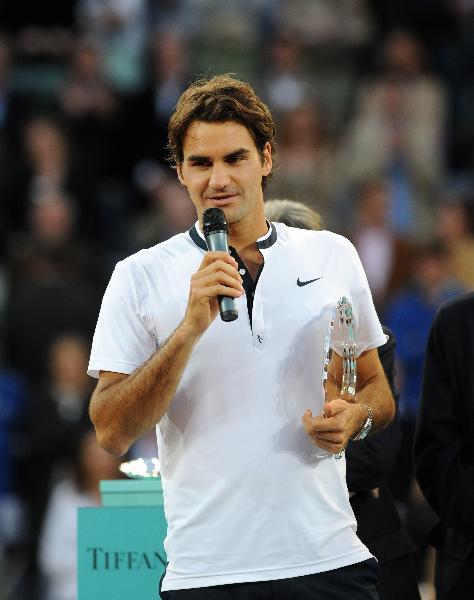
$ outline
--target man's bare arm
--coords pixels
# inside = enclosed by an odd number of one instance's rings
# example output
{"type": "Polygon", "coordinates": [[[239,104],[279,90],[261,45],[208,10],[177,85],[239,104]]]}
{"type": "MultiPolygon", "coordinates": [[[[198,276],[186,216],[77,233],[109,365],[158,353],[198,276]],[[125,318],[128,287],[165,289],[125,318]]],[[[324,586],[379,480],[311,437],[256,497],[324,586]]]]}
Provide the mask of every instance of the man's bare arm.
{"type": "Polygon", "coordinates": [[[395,413],[395,403],[376,349],[372,349],[362,354],[357,360],[358,387],[354,403],[350,403],[337,397],[324,404],[324,415],[314,417],[309,409],[303,414],[303,424],[308,434],[316,445],[334,453],[340,452],[347,445],[348,441],[360,431],[367,417],[367,405],[371,409],[373,416],[373,431],[384,428],[393,418],[395,413]]]}
{"type": "Polygon", "coordinates": [[[197,339],[181,325],[157,352],[155,352],[145,364],[128,376],[123,374],[110,372],[101,372],[99,380],[90,402],[90,415],[95,428],[99,444],[110,453],[116,455],[123,455],[133,442],[143,436],[158,422],[169,407],[197,339]]]}
{"type": "Polygon", "coordinates": [[[101,372],[98,384],[92,396],[90,406],[90,414],[100,445],[112,454],[121,455],[125,453],[133,442],[144,435],[159,421],[170,405],[195,345],[202,334],[215,318],[218,312],[217,295],[224,295],[238,298],[243,292],[240,275],[237,270],[237,263],[229,254],[222,252],[207,252],[198,271],[192,276],[188,304],[183,321],[169,338],[149,359],[146,363],[129,375],[109,372],[101,372]]]}

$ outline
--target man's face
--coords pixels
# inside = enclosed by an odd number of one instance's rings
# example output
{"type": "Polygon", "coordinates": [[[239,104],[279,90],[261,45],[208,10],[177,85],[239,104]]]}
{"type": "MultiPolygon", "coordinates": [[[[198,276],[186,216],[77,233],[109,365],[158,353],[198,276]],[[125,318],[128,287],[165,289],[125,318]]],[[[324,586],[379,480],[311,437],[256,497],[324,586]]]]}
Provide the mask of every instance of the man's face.
{"type": "Polygon", "coordinates": [[[221,208],[224,212],[229,225],[248,219],[249,224],[255,224],[259,218],[263,218],[263,206],[262,177],[270,174],[272,166],[271,149],[269,142],[265,147],[262,160],[254,141],[246,127],[236,121],[214,122],[193,121],[188,128],[183,145],[183,161],[177,168],[179,180],[187,189],[191,199],[195,206],[200,220],[205,209],[213,207],[221,208]]]}

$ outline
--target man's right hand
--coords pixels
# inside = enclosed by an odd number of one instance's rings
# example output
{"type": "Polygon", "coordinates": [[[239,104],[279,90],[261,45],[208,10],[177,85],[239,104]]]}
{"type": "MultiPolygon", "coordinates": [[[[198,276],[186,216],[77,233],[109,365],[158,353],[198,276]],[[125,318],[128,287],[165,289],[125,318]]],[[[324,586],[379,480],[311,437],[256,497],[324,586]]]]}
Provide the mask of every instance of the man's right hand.
{"type": "Polygon", "coordinates": [[[217,296],[226,296],[238,299],[244,292],[242,284],[242,279],[238,271],[238,264],[232,256],[226,252],[220,251],[209,251],[205,255],[199,269],[191,278],[189,298],[186,313],[182,324],[192,335],[199,336],[205,331],[216,317],[219,311],[217,296]]]}

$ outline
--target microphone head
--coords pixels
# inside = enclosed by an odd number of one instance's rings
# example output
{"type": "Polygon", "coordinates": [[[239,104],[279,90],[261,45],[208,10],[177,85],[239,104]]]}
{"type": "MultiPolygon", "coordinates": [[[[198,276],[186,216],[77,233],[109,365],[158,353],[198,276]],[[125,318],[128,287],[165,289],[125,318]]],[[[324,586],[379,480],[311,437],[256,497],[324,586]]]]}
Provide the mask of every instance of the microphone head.
{"type": "Polygon", "coordinates": [[[203,214],[203,229],[204,237],[216,231],[223,231],[228,234],[228,226],[225,217],[224,211],[219,208],[215,207],[206,209],[203,214]]]}

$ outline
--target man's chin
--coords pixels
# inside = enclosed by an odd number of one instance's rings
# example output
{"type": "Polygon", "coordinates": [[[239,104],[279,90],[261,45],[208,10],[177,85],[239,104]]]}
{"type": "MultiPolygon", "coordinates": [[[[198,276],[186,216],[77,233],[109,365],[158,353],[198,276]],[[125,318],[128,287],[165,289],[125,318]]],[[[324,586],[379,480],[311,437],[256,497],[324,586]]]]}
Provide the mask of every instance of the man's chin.
{"type": "Polygon", "coordinates": [[[240,222],[243,216],[241,211],[238,210],[237,207],[225,207],[221,209],[224,211],[224,212],[227,224],[230,226],[240,222]]]}

